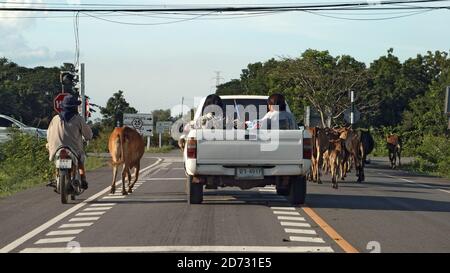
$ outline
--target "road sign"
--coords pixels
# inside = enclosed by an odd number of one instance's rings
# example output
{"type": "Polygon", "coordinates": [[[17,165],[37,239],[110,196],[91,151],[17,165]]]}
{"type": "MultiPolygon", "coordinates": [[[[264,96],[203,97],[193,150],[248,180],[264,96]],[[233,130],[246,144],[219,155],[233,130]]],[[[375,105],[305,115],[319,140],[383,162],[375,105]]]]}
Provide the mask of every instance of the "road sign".
{"type": "Polygon", "coordinates": [[[63,110],[62,109],[61,104],[65,96],[69,95],[69,93],[59,93],[54,99],[54,110],[59,113],[63,110]]]}
{"type": "Polygon", "coordinates": [[[125,113],[123,122],[124,126],[127,126],[136,129],[141,135],[146,136],[152,136],[153,134],[153,119],[152,114],[146,114],[142,113],[134,114],[129,114],[125,113]]]}
{"type": "Polygon", "coordinates": [[[162,133],[166,130],[170,131],[171,125],[172,127],[172,122],[170,121],[158,121],[156,124],[156,132],[159,133],[157,134],[162,133]]]}
{"type": "MultiPolygon", "coordinates": [[[[351,110],[350,108],[344,111],[344,118],[347,123],[351,123],[351,110]]],[[[356,109],[354,110],[353,123],[354,123],[358,122],[360,118],[360,114],[362,114],[356,109]]]]}

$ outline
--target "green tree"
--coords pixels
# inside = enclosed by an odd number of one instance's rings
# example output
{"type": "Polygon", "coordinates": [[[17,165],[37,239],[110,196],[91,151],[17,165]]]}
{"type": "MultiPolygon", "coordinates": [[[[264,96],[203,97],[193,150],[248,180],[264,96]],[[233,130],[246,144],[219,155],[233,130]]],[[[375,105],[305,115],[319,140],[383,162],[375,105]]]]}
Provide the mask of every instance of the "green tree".
{"type": "MultiPolygon", "coordinates": [[[[365,64],[354,59],[353,57],[346,55],[334,57],[330,55],[328,51],[320,51],[309,49],[302,54],[300,58],[293,59],[285,58],[283,64],[278,67],[277,71],[272,74],[273,80],[278,85],[273,88],[275,90],[288,90],[289,96],[293,98],[294,103],[307,102],[317,110],[321,118],[322,126],[327,126],[327,120],[330,120],[333,124],[338,123],[338,119],[342,119],[343,113],[350,106],[349,93],[352,90],[358,91],[359,97],[363,97],[367,92],[367,76],[365,64]]],[[[365,99],[357,101],[358,108],[362,111],[370,107],[365,99]]]]}
{"type": "Polygon", "coordinates": [[[101,107],[100,113],[104,116],[102,122],[104,126],[112,128],[119,124],[119,126],[123,126],[123,113],[137,113],[136,109],[130,106],[130,105],[126,100],[121,89],[119,91],[115,93],[109,98],[105,107],[101,107]]]}
{"type": "Polygon", "coordinates": [[[233,79],[230,81],[225,83],[218,86],[217,87],[216,95],[240,95],[244,94],[244,89],[242,88],[241,81],[240,79],[233,79]]]}
{"type": "Polygon", "coordinates": [[[56,67],[48,68],[42,67],[28,68],[22,67],[4,58],[0,58],[0,105],[1,113],[11,116],[31,126],[38,126],[45,129],[54,114],[53,107],[53,99],[58,92],[62,89],[59,82],[59,71],[61,70],[56,67]]]}

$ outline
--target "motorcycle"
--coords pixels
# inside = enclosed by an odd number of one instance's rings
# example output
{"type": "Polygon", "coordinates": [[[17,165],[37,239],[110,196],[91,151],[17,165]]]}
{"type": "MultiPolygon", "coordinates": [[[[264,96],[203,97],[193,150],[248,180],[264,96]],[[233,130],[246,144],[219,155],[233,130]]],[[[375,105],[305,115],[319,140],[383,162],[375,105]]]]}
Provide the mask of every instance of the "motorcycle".
{"type": "Polygon", "coordinates": [[[78,158],[76,154],[70,147],[66,146],[62,146],[57,149],[54,158],[56,169],[56,179],[55,191],[61,195],[61,201],[64,205],[68,203],[68,198],[70,195],[71,200],[75,200],[76,196],[82,194],[84,191],[81,184],[81,176],[79,172],[78,163],[78,158]]]}

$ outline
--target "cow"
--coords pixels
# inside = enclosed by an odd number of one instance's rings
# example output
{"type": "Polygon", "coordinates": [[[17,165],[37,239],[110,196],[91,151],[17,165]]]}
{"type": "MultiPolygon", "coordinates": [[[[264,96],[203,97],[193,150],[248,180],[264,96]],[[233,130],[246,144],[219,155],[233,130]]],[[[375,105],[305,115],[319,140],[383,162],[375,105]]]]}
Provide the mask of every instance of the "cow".
{"type": "Polygon", "coordinates": [[[392,170],[393,169],[395,169],[397,165],[396,163],[397,159],[397,155],[398,157],[398,166],[401,166],[401,153],[402,145],[401,140],[399,136],[395,134],[389,134],[386,139],[388,152],[389,152],[389,158],[392,170]]]}
{"type": "Polygon", "coordinates": [[[329,150],[327,150],[323,153],[323,157],[322,172],[323,170],[326,174],[330,172],[329,155],[329,150]]]}
{"type": "Polygon", "coordinates": [[[112,158],[113,176],[110,193],[115,193],[115,183],[118,167],[123,164],[122,177],[122,195],[126,195],[131,192],[134,185],[138,179],[140,168],[140,161],[145,151],[145,147],[143,137],[134,129],[127,127],[116,127],[110,135],[108,145],[110,154],[112,158]],[[131,183],[131,169],[135,168],[135,177],[133,183],[131,183]],[[128,193],[125,188],[125,180],[128,176],[128,193]]]}
{"type": "Polygon", "coordinates": [[[339,169],[340,171],[342,180],[343,178],[343,167],[342,163],[344,159],[345,149],[344,144],[345,140],[338,138],[333,138],[335,139],[330,139],[329,144],[329,151],[328,149],[329,157],[329,164],[331,173],[332,181],[331,179],[333,189],[338,189],[337,177],[337,173],[339,169]]]}
{"type": "MultiPolygon", "coordinates": [[[[346,164],[350,164],[349,160],[352,160],[355,166],[356,172],[357,178],[358,176],[357,182],[361,183],[364,179],[364,171],[363,166],[361,160],[361,155],[362,155],[360,142],[361,134],[354,130],[346,128],[342,128],[340,131],[340,138],[344,140],[344,146],[347,152],[349,157],[346,164]]],[[[348,169],[349,168],[343,168],[348,169]]]]}
{"type": "MultiPolygon", "coordinates": [[[[359,130],[360,138],[360,145],[361,161],[361,165],[362,165],[361,169],[364,170],[366,162],[367,162],[367,155],[371,153],[373,151],[374,147],[374,140],[372,136],[369,131],[361,130],[359,130]]],[[[362,181],[364,181],[365,180],[364,171],[362,173],[362,181]]]]}
{"type": "Polygon", "coordinates": [[[320,177],[320,167],[322,164],[323,159],[323,155],[329,146],[329,128],[321,128],[315,127],[308,129],[312,136],[313,146],[313,152],[311,160],[311,180],[320,184],[322,183],[320,177]]]}

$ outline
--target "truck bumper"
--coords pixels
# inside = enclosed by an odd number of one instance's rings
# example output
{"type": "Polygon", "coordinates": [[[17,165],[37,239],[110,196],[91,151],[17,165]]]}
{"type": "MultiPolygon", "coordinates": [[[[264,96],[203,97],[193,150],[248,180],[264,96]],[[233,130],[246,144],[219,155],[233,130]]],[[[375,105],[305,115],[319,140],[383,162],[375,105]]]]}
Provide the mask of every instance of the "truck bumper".
{"type": "MultiPolygon", "coordinates": [[[[225,167],[221,165],[198,165],[194,167],[186,165],[186,172],[188,175],[203,176],[235,176],[236,167],[245,167],[243,166],[229,166],[225,167]]],[[[304,175],[309,170],[309,166],[297,165],[277,165],[272,167],[256,166],[247,166],[250,167],[263,167],[264,176],[287,176],[304,175]]]]}

